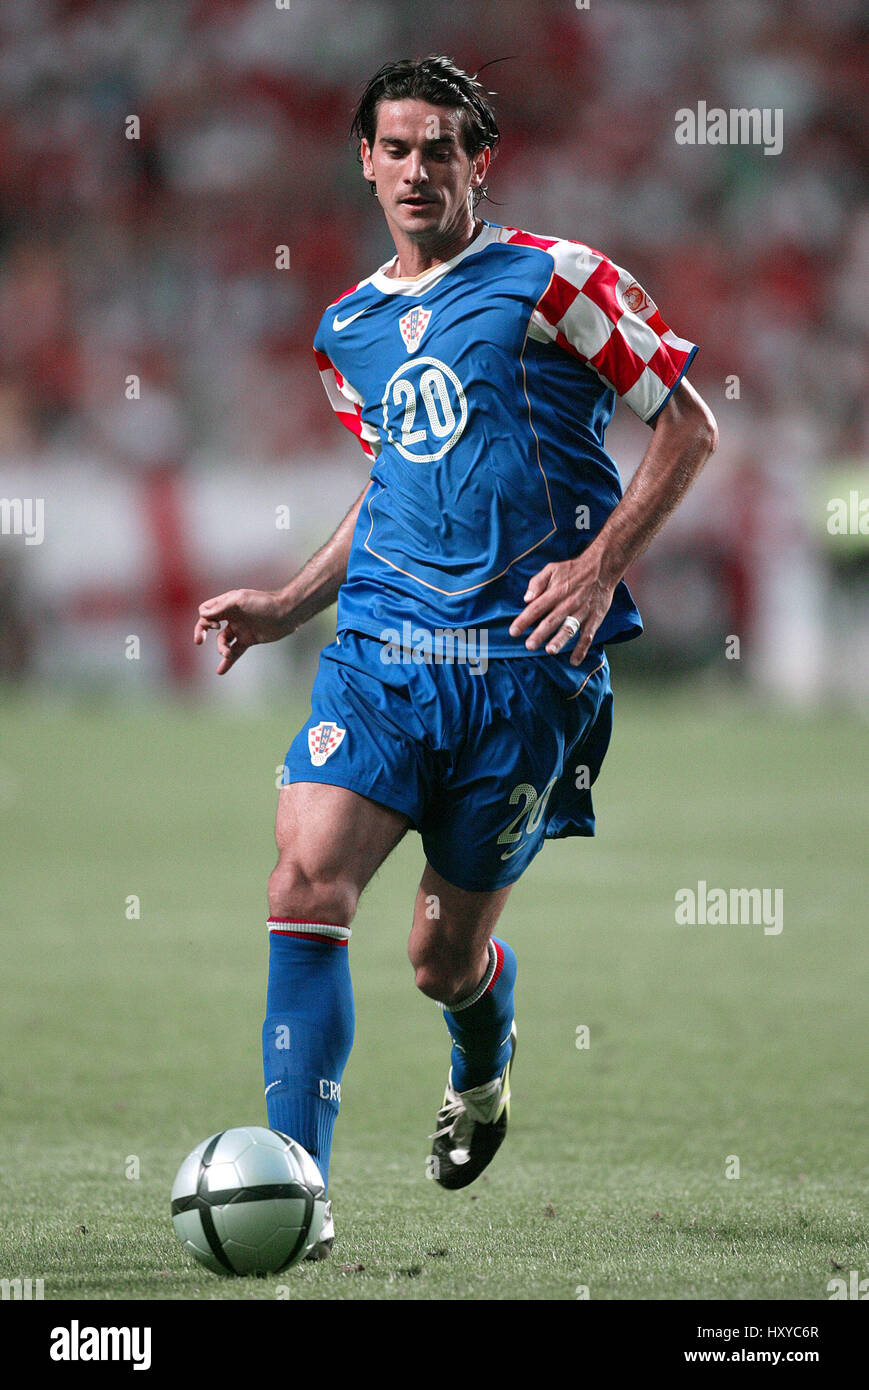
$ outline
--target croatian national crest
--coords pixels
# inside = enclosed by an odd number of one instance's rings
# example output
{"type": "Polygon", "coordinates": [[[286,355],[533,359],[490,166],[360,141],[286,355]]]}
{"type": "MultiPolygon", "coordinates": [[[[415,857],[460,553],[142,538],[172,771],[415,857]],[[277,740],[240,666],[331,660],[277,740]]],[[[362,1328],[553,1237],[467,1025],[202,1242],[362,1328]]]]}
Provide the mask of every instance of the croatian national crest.
{"type": "Polygon", "coordinates": [[[328,758],[341,744],[347,731],[334,723],[322,721],[308,731],[308,742],[311,761],[314,766],[322,766],[328,758]]]}
{"type": "Polygon", "coordinates": [[[399,326],[402,337],[408,352],[416,352],[431,317],[431,311],[418,305],[408,311],[399,321],[399,326]]]}
{"type": "Polygon", "coordinates": [[[652,307],[651,302],[645,291],[635,280],[622,293],[622,299],[627,310],[639,316],[652,307]]]}

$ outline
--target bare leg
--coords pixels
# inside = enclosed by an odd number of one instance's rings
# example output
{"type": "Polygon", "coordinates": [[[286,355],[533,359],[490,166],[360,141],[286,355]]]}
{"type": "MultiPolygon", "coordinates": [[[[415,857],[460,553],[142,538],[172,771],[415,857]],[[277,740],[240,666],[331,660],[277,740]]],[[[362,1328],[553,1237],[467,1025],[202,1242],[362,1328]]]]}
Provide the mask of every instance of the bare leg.
{"type": "Polygon", "coordinates": [[[417,987],[429,997],[446,1004],[460,1000],[475,988],[485,972],[488,958],[488,944],[510,891],[510,887],[487,892],[466,891],[451,884],[427,864],[418,890],[408,952],[415,971],[417,987]]]}
{"type": "Polygon", "coordinates": [[[296,782],[280,789],[275,835],[280,857],[269,881],[269,908],[271,917],[324,922],[348,926],[354,915],[360,894],[383,861],[403,837],[410,823],[407,817],[344,788],[317,783],[296,782]]]}
{"type": "MultiPolygon", "coordinates": [[[[281,789],[276,826],[279,859],[269,881],[270,932],[268,989],[262,1039],[266,1103],[270,1128],[292,1135],[315,1159],[327,1184],[333,1127],[340,1108],[342,1075],[353,1044],[354,1008],[347,944],[349,929],[361,891],[408,827],[408,819],[347,789],[316,783],[295,783],[281,789]]],[[[332,1236],[331,1225],[322,1239],[320,1254],[325,1254],[332,1236]]]]}
{"type": "Polygon", "coordinates": [[[438,1113],[427,1173],[450,1190],[468,1185],[488,1165],[505,1136],[509,1111],[509,1068],[515,1045],[513,989],[516,971],[515,955],[504,940],[491,938],[511,888],[473,893],[450,884],[428,864],[419,887],[408,951],[420,991],[444,1005],[444,1019],[453,1042],[449,1082],[443,1106],[438,1113]]]}

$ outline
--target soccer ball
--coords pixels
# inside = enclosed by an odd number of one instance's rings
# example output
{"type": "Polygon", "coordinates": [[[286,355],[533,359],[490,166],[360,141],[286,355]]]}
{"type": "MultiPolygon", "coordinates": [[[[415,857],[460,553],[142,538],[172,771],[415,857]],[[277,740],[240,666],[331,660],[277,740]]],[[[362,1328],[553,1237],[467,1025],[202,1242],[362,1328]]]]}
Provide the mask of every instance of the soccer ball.
{"type": "Polygon", "coordinates": [[[324,1183],[315,1161],[297,1141],[275,1130],[257,1126],[228,1129],[203,1141],[185,1158],[178,1171],[171,1192],[171,1212],[176,1233],[184,1248],[211,1271],[219,1274],[262,1275],[286,1270],[300,1261],[319,1238],[326,1206],[324,1183]]]}

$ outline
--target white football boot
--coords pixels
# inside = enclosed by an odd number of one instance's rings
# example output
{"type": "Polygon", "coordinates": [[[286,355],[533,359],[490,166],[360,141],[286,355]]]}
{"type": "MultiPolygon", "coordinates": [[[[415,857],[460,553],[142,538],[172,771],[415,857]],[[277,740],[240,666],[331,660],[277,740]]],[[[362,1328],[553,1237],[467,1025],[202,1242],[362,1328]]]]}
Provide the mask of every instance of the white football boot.
{"type": "Polygon", "coordinates": [[[331,1253],[335,1236],[335,1229],[332,1211],[332,1204],[330,1199],[326,1204],[324,1218],[319,1237],[306,1254],[304,1258],[310,1261],[320,1261],[326,1259],[331,1253]]]}
{"type": "Polygon", "coordinates": [[[489,1082],[463,1092],[453,1090],[451,1068],[442,1106],[438,1113],[429,1163],[432,1176],[440,1185],[452,1190],[464,1187],[473,1182],[491,1161],[505,1137],[510,1110],[510,1077],[517,1044],[516,1026],[514,1021],[510,1034],[512,1045],[511,1055],[502,1073],[489,1082]]]}

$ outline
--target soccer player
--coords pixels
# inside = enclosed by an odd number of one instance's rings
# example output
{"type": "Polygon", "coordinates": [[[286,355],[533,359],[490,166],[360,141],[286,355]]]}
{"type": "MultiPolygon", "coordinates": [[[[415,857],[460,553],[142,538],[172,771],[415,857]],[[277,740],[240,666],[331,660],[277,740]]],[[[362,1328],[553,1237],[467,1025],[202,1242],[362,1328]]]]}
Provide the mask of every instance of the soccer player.
{"type": "MultiPolygon", "coordinates": [[[[321,654],[309,719],[289,749],[275,824],[279,859],[269,881],[270,958],[263,1048],[268,1122],[305,1145],[327,1178],[331,1139],[355,1025],[347,945],[360,892],[409,828],[419,831],[426,859],[414,908],[408,951],[419,990],[441,1005],[452,1042],[450,1070],[428,1170],[444,1188],[465,1187],[489,1164],[507,1129],[513,1052],[515,955],[495,930],[511,888],[548,838],[595,833],[591,793],[611,736],[612,703],[606,645],[638,636],[642,622],[622,577],[670,514],[717,443],[715,420],[684,374],[697,348],[672,333],[651,298],[630,274],[582,242],[491,224],[475,215],[500,133],[483,87],[444,56],[385,64],[366,86],[354,120],[364,174],[384,214],[397,254],[328,306],[315,336],[315,357],[331,404],[372,463],[370,479],[330,541],[278,592],[231,590],[200,605],[195,642],[218,628],[219,674],[226,674],[250,646],[283,638],[337,598],[337,637],[321,654]],[[618,395],[652,429],[647,449],[624,496],[603,437],[618,395]]],[[[330,1209],[316,1256],[327,1254],[335,1232],[330,1209]]]]}

